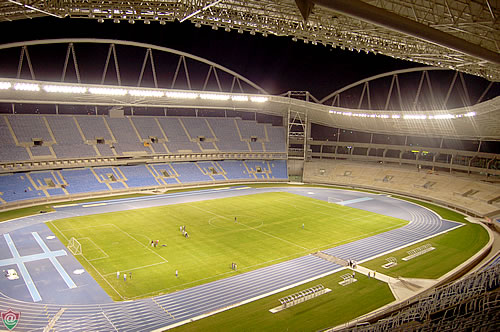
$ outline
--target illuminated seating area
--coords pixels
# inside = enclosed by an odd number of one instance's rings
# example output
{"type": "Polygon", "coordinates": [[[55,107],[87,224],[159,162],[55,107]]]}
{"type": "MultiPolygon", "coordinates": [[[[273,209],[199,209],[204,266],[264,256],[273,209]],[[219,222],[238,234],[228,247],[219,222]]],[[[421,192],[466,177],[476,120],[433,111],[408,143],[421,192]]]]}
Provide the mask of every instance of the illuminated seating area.
{"type": "Polygon", "coordinates": [[[423,198],[445,205],[455,206],[460,209],[476,215],[487,215],[500,210],[500,189],[498,185],[486,182],[484,177],[469,176],[458,173],[452,174],[427,170],[418,171],[415,167],[382,164],[376,163],[360,163],[335,160],[306,162],[304,168],[304,182],[325,183],[363,188],[373,189],[423,198]]]}
{"type": "Polygon", "coordinates": [[[0,195],[0,206],[4,206],[8,203],[27,200],[68,197],[72,195],[98,193],[107,194],[145,188],[160,188],[178,187],[186,185],[213,184],[228,182],[269,180],[274,181],[288,181],[286,160],[260,161],[244,161],[228,160],[226,161],[212,161],[180,162],[102,167],[95,167],[32,172],[0,175],[0,187],[2,191],[0,195]]]}
{"type": "Polygon", "coordinates": [[[125,156],[190,153],[231,152],[285,152],[285,128],[272,126],[268,124],[259,124],[253,121],[230,118],[159,117],[145,116],[115,118],[106,116],[70,115],[2,115],[0,119],[0,134],[2,150],[0,154],[0,161],[18,161],[71,159],[114,156],[125,156]]]}

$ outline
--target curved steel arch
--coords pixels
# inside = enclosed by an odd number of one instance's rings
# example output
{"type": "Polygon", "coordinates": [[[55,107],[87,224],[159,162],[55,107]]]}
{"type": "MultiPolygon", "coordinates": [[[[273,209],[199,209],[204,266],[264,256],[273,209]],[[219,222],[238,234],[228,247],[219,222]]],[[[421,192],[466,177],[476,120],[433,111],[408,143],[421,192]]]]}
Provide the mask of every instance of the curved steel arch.
{"type": "Polygon", "coordinates": [[[449,71],[450,69],[445,68],[429,67],[418,67],[416,68],[402,69],[375,75],[358,81],[348,85],[331,93],[325,97],[320,100],[319,103],[323,104],[323,103],[336,95],[367,82],[394,75],[401,74],[416,72],[427,71],[445,71],[445,70],[449,71]]]}
{"type": "Polygon", "coordinates": [[[188,58],[205,64],[221,70],[246,83],[260,92],[267,95],[269,94],[265,89],[241,75],[223,66],[211,61],[189,53],[165,47],[152,44],[138,42],[108,39],[86,38],[62,38],[60,39],[51,39],[16,42],[0,45],[0,50],[19,47],[40,45],[80,43],[112,44],[136,47],[155,50],[174,54],[188,58]]]}

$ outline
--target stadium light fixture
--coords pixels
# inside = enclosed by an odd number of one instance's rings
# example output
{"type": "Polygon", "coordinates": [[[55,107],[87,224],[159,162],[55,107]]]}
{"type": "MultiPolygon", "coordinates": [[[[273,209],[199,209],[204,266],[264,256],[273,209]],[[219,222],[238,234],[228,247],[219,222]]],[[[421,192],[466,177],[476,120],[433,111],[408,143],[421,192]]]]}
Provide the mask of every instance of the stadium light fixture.
{"type": "Polygon", "coordinates": [[[43,88],[46,92],[54,93],[85,93],[88,89],[84,87],[73,86],[55,85],[44,85],[43,88]]]}
{"type": "Polygon", "coordinates": [[[195,99],[199,96],[198,95],[197,93],[184,92],[166,92],[165,96],[169,98],[182,99],[195,99]]]}
{"type": "Polygon", "coordinates": [[[13,85],[9,82],[0,82],[0,90],[6,90],[11,88],[12,86],[13,85]]]}
{"type": "Polygon", "coordinates": [[[166,94],[164,92],[155,90],[128,90],[128,92],[131,96],[146,97],[162,97],[166,94]]]}
{"type": "Polygon", "coordinates": [[[231,100],[236,101],[247,101],[249,100],[248,96],[240,95],[236,95],[231,97],[231,100]]]}
{"type": "Polygon", "coordinates": [[[229,100],[230,98],[230,96],[229,95],[219,94],[201,94],[198,96],[202,99],[207,100],[221,100],[221,101],[225,100],[229,100]]]}
{"type": "Polygon", "coordinates": [[[263,103],[268,101],[268,98],[267,97],[253,96],[251,97],[250,98],[250,99],[252,102],[263,103]]]}
{"type": "Polygon", "coordinates": [[[111,88],[89,88],[89,92],[92,94],[104,95],[108,95],[123,96],[127,94],[127,90],[123,89],[111,88]]]}
{"type": "Polygon", "coordinates": [[[26,83],[16,83],[14,86],[15,91],[16,90],[25,91],[40,91],[40,88],[38,84],[26,83]]]}
{"type": "Polygon", "coordinates": [[[405,114],[407,115],[403,115],[403,119],[408,119],[406,120],[410,119],[411,120],[416,119],[420,120],[425,119],[427,119],[427,116],[426,115],[410,114],[405,114]]]}

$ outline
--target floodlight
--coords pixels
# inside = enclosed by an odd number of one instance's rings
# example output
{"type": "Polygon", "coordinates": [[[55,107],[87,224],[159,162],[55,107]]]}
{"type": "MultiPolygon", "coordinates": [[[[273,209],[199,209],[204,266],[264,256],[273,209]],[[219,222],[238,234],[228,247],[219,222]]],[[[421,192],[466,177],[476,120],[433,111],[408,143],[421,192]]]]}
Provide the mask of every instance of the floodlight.
{"type": "Polygon", "coordinates": [[[116,18],[112,21],[115,23],[120,23],[120,20],[117,18],[116,18]]]}
{"type": "Polygon", "coordinates": [[[99,23],[104,23],[104,19],[102,18],[98,18],[97,21],[99,23]]]}
{"type": "Polygon", "coordinates": [[[184,92],[166,92],[165,94],[168,98],[185,99],[194,99],[198,97],[198,94],[196,93],[184,92]]]}
{"type": "Polygon", "coordinates": [[[439,114],[437,115],[429,115],[428,119],[450,119],[455,118],[455,116],[450,114],[439,114]]]}
{"type": "Polygon", "coordinates": [[[250,97],[250,99],[252,102],[256,102],[261,103],[269,101],[267,97],[251,96],[253,97],[250,97]]]}
{"type": "Polygon", "coordinates": [[[89,92],[92,94],[107,95],[112,95],[123,96],[127,94],[127,90],[123,89],[109,88],[89,88],[89,92]]]}
{"type": "Polygon", "coordinates": [[[149,19],[145,19],[144,21],[144,25],[145,24],[149,25],[150,24],[150,20],[149,19]]]}
{"type": "Polygon", "coordinates": [[[162,97],[165,95],[162,91],[148,90],[129,90],[128,93],[133,96],[150,97],[162,97]]]}
{"type": "Polygon", "coordinates": [[[226,100],[230,99],[230,97],[229,95],[217,94],[201,94],[199,95],[201,99],[210,100],[226,100]]]}
{"type": "Polygon", "coordinates": [[[27,91],[40,91],[40,88],[38,84],[26,83],[16,83],[14,86],[15,91],[16,90],[27,91]]]}
{"type": "Polygon", "coordinates": [[[67,93],[85,93],[88,89],[84,87],[74,86],[70,86],[48,85],[44,85],[43,88],[46,92],[67,93]]]}
{"type": "Polygon", "coordinates": [[[425,115],[403,115],[403,119],[427,119],[427,116],[425,115]]]}
{"type": "Polygon", "coordinates": [[[248,96],[240,95],[235,95],[237,96],[233,96],[232,95],[231,100],[236,101],[247,101],[249,100],[248,96]]]}
{"type": "Polygon", "coordinates": [[[10,89],[12,85],[10,82],[0,82],[0,90],[3,90],[10,89]]]}

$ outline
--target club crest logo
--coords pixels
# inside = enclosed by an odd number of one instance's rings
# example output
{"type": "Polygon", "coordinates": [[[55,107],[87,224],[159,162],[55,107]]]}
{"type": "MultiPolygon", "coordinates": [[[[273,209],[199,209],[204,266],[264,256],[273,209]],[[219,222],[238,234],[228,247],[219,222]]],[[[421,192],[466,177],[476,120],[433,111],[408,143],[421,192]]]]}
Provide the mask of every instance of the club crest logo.
{"type": "Polygon", "coordinates": [[[3,323],[8,330],[10,331],[14,329],[17,325],[20,319],[21,312],[17,313],[10,309],[6,312],[0,312],[0,318],[2,319],[3,323]]]}

